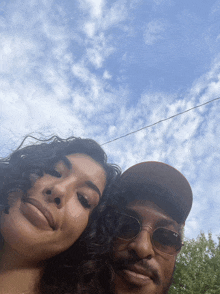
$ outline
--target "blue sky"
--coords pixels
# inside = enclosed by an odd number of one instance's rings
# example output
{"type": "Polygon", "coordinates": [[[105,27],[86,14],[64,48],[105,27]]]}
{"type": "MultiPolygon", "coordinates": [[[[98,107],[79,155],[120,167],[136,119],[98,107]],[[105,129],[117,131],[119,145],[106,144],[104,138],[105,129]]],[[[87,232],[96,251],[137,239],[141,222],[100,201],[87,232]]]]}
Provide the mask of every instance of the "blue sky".
{"type": "MultiPolygon", "coordinates": [[[[140,0],[118,0],[114,1],[96,0],[55,1],[51,0],[10,0],[0,2],[0,156],[5,156],[18,146],[24,136],[30,133],[37,136],[49,136],[53,133],[65,138],[71,135],[93,138],[101,144],[220,96],[220,1],[140,0]]],[[[217,101],[103,146],[111,162],[117,163],[124,170],[130,166],[141,161],[156,160],[168,163],[180,170],[188,179],[192,187],[194,195],[194,205],[186,224],[185,234],[187,238],[195,238],[201,230],[207,233],[211,230],[215,237],[220,234],[220,179],[220,101],[217,101]]]]}

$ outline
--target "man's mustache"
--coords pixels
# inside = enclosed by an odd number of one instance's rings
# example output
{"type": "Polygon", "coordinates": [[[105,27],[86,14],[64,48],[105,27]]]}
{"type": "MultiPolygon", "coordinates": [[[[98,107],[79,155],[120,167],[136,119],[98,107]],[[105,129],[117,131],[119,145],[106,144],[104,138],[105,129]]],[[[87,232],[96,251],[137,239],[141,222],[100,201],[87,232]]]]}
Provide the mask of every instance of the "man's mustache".
{"type": "Polygon", "coordinates": [[[135,258],[121,258],[123,257],[116,259],[118,260],[113,260],[113,264],[114,268],[116,268],[118,270],[122,270],[126,268],[128,267],[126,266],[133,265],[139,261],[140,260],[138,260],[135,258]]]}

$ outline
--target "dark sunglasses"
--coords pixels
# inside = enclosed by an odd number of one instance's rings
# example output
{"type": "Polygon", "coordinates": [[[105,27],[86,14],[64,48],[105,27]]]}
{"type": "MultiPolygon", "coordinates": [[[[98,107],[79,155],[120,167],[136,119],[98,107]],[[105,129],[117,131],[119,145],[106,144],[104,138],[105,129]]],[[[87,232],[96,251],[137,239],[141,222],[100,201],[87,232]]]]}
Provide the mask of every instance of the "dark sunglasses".
{"type": "MultiPolygon", "coordinates": [[[[156,228],[153,232],[151,227],[147,225],[151,230],[151,241],[155,249],[166,254],[171,255],[175,255],[180,251],[183,244],[181,238],[181,236],[177,233],[169,229],[161,227],[157,228],[156,228]]],[[[117,238],[128,241],[135,239],[142,229],[142,225],[141,223],[137,218],[127,214],[121,213],[120,213],[119,220],[118,220],[121,225],[117,233],[117,238]]]]}

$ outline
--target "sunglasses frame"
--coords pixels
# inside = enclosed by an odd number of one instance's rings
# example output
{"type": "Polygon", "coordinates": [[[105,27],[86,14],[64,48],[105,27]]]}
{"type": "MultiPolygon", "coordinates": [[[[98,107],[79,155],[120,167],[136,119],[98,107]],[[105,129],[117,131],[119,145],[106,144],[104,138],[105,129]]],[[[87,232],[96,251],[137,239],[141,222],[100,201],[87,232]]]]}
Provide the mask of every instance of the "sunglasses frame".
{"type": "Polygon", "coordinates": [[[143,227],[149,227],[151,231],[150,238],[151,238],[151,242],[156,251],[158,251],[162,253],[170,256],[174,256],[180,252],[182,247],[183,245],[184,247],[184,243],[181,241],[180,247],[180,249],[175,252],[176,253],[170,254],[165,252],[158,249],[154,243],[153,236],[154,232],[158,230],[159,229],[164,229],[169,231],[175,234],[177,234],[180,239],[181,240],[181,235],[180,234],[176,232],[171,230],[164,227],[157,227],[157,228],[153,230],[153,228],[149,225],[143,226],[141,222],[135,217],[131,215],[125,213],[117,212],[118,214],[128,216],[126,217],[133,218],[139,225],[139,231],[135,236],[131,238],[127,238],[117,237],[119,239],[125,241],[131,241],[135,239],[139,235],[142,230],[143,227]]]}

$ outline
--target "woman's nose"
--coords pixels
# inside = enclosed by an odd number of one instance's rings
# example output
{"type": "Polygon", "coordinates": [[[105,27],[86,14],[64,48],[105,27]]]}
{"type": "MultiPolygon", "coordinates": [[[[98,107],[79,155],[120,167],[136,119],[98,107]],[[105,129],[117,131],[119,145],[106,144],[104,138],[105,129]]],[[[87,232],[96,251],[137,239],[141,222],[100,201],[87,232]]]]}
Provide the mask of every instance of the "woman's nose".
{"type": "MultiPolygon", "coordinates": [[[[62,182],[57,183],[45,188],[43,192],[43,193],[46,198],[48,202],[53,202],[59,209],[63,207],[65,204],[70,193],[71,186],[74,184],[67,181],[64,181],[62,182]]],[[[74,190],[74,189],[72,186],[72,194],[74,190]]]]}

